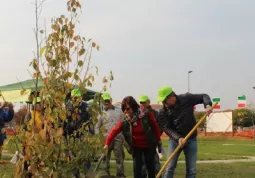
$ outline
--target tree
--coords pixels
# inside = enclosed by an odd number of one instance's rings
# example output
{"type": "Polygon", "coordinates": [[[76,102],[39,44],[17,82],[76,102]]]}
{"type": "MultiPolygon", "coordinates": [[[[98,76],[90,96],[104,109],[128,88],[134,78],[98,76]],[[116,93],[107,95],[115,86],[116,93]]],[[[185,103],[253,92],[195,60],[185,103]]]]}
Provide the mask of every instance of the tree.
{"type": "MultiPolygon", "coordinates": [[[[92,86],[95,80],[92,68],[98,75],[98,69],[90,65],[93,48],[99,50],[99,46],[91,39],[87,39],[75,33],[75,28],[81,12],[81,3],[77,0],[68,0],[67,5],[67,9],[70,15],[69,18],[63,15],[52,20],[51,32],[48,36],[45,30],[38,28],[38,23],[39,17],[44,1],[35,0],[36,18],[36,26],[35,30],[36,38],[36,45],[37,49],[36,54],[30,65],[34,71],[32,77],[34,78],[36,89],[40,94],[41,102],[44,108],[43,119],[46,123],[51,123],[51,127],[37,131],[34,120],[33,130],[24,130],[24,127],[20,127],[19,134],[10,143],[20,144],[19,150],[24,155],[19,160],[16,168],[15,177],[26,177],[29,172],[35,177],[70,177],[72,169],[84,166],[80,163],[92,160],[94,155],[102,151],[101,146],[103,141],[99,136],[95,136],[87,132],[88,125],[86,122],[80,131],[84,136],[80,138],[67,137],[68,146],[62,135],[63,125],[69,113],[65,106],[66,104],[66,95],[70,92],[74,85],[79,87],[84,94],[88,88],[92,86]],[[76,154],[75,159],[70,160],[66,159],[66,149],[76,154]],[[38,79],[44,80],[44,84],[40,92],[37,87],[38,79]],[[24,171],[24,163],[29,161],[29,169],[24,171]],[[40,41],[39,36],[46,36],[40,41]]],[[[103,90],[97,93],[93,101],[89,106],[89,111],[91,115],[91,122],[95,123],[97,116],[101,111],[98,102],[100,99],[100,93],[107,90],[113,79],[112,71],[109,76],[103,78],[103,90]]],[[[36,96],[30,98],[31,101],[36,100],[36,96]]]]}
{"type": "Polygon", "coordinates": [[[235,126],[248,127],[253,126],[254,113],[251,109],[237,109],[233,110],[233,123],[235,126]]]}

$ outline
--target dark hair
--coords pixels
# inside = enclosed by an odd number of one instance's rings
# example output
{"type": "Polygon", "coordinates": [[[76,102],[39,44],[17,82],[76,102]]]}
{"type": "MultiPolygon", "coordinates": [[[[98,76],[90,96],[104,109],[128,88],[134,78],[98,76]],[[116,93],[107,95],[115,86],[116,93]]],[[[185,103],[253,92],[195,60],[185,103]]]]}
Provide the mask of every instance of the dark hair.
{"type": "Polygon", "coordinates": [[[132,96],[129,96],[125,97],[122,101],[121,108],[123,112],[124,112],[128,104],[130,106],[133,111],[134,112],[138,112],[138,111],[140,107],[136,101],[132,96]]]}
{"type": "Polygon", "coordinates": [[[173,92],[171,93],[167,96],[163,102],[164,104],[168,98],[174,96],[176,97],[177,96],[175,92],[173,92]]]}

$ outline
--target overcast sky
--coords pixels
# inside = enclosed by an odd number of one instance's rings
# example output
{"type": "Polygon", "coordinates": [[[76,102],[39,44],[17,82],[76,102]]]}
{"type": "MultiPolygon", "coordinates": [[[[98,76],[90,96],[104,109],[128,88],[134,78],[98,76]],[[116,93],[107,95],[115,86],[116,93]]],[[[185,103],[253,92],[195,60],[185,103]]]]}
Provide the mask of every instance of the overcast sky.
{"type": "MultiPolygon", "coordinates": [[[[195,71],[190,75],[191,87],[191,93],[207,93],[212,97],[220,97],[222,109],[235,108],[237,105],[237,97],[244,94],[247,96],[247,101],[255,100],[255,92],[252,88],[255,84],[254,78],[255,74],[255,26],[254,22],[255,14],[255,0],[215,0],[211,1],[199,0],[185,0],[181,1],[165,0],[131,0],[127,1],[113,0],[82,0],[83,12],[78,29],[82,36],[93,38],[101,47],[100,51],[93,53],[93,63],[99,65],[100,75],[106,75],[111,69],[114,73],[115,79],[110,91],[115,101],[120,101],[125,95],[132,95],[137,98],[142,94],[146,94],[150,96],[153,103],[155,103],[158,88],[163,85],[171,85],[177,93],[183,93],[188,91],[187,82],[188,70],[195,71]]],[[[0,8],[0,22],[1,26],[0,37],[0,49],[1,70],[0,85],[17,82],[16,76],[20,80],[25,80],[31,78],[27,71],[29,63],[33,57],[32,52],[35,48],[35,41],[33,30],[35,23],[34,8],[30,0],[14,0],[10,1],[2,1],[0,8]]],[[[44,5],[44,9],[41,18],[41,26],[45,20],[49,26],[51,17],[58,16],[66,13],[66,0],[47,0],[44,5]]],[[[93,89],[99,89],[100,85],[96,84],[93,89]]]]}

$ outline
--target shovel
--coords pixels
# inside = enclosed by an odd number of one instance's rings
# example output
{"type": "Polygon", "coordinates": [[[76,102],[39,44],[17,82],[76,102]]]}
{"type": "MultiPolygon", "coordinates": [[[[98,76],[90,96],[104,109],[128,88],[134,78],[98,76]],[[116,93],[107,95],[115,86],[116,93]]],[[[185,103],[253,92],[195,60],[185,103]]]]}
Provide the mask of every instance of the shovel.
{"type": "Polygon", "coordinates": [[[98,168],[99,168],[101,163],[104,159],[105,158],[105,154],[102,154],[99,159],[97,164],[94,170],[94,172],[97,172],[98,168]]]}
{"type": "MultiPolygon", "coordinates": [[[[160,178],[163,173],[170,162],[176,154],[181,148],[181,145],[178,145],[178,146],[170,156],[164,164],[161,169],[158,173],[156,177],[156,178],[160,178]]],[[[197,129],[204,120],[206,119],[207,115],[208,114],[205,114],[194,127],[188,134],[184,139],[183,141],[187,141],[190,137],[197,129]]],[[[214,109],[218,103],[217,102],[213,104],[212,109],[214,109]]]]}
{"type": "MultiPolygon", "coordinates": [[[[88,178],[93,178],[98,177],[98,170],[102,162],[105,158],[105,154],[101,154],[101,155],[98,160],[96,165],[93,171],[89,171],[86,175],[85,177],[88,178]]],[[[102,177],[101,175],[100,177],[102,177]]]]}

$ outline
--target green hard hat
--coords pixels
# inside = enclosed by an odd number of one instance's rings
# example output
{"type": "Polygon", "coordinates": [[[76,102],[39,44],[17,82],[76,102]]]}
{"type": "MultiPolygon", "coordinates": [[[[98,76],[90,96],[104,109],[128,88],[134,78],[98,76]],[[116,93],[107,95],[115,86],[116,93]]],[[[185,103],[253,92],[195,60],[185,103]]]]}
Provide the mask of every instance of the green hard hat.
{"type": "Polygon", "coordinates": [[[73,89],[71,92],[71,96],[74,97],[81,97],[82,95],[80,89],[73,89]]]}
{"type": "Polygon", "coordinates": [[[110,94],[108,93],[103,93],[102,96],[103,100],[111,100],[112,99],[110,94]]]}
{"type": "Polygon", "coordinates": [[[149,97],[145,95],[142,95],[141,97],[140,95],[139,102],[145,102],[150,99],[149,98],[149,97]]]}
{"type": "Polygon", "coordinates": [[[161,87],[158,91],[158,99],[157,97],[158,102],[163,102],[166,98],[166,97],[172,93],[173,91],[174,90],[170,87],[168,86],[165,86],[161,87]]]}

